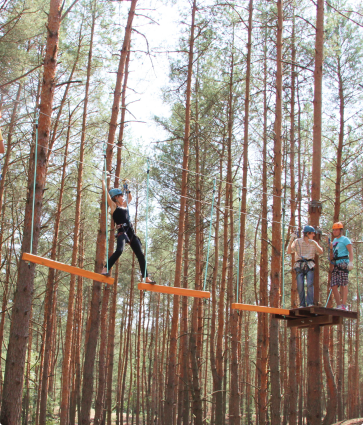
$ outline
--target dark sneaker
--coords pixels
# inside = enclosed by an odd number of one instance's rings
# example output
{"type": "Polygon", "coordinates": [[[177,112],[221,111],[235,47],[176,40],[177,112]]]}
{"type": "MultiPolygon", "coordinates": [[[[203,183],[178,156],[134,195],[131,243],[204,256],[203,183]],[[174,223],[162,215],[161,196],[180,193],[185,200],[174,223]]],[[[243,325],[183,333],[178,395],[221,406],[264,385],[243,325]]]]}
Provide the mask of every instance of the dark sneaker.
{"type": "Polygon", "coordinates": [[[109,277],[110,275],[110,273],[108,272],[106,267],[104,267],[101,273],[101,275],[109,277]]]}

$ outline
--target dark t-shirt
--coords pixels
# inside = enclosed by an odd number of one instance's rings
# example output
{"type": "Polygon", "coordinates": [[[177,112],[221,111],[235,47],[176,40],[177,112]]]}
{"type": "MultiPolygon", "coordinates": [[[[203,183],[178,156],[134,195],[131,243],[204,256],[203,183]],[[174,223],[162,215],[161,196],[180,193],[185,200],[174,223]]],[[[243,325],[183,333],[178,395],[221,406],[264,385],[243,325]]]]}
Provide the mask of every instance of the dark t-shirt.
{"type": "Polygon", "coordinates": [[[133,228],[131,223],[128,217],[128,212],[126,208],[118,207],[117,206],[113,213],[113,219],[116,225],[124,224],[124,226],[119,228],[118,229],[117,233],[123,232],[126,231],[130,239],[134,234],[133,228]]]}

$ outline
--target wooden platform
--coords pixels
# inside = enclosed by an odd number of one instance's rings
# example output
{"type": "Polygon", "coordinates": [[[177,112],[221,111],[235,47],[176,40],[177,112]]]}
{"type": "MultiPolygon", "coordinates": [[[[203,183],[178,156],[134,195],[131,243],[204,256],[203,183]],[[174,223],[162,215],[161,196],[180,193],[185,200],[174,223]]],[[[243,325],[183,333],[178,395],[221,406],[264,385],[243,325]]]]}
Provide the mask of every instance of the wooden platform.
{"type": "Polygon", "coordinates": [[[22,260],[27,261],[45,266],[51,268],[66,272],[75,275],[80,276],[104,283],[110,284],[114,284],[114,278],[102,275],[101,274],[71,266],[52,260],[41,257],[31,254],[27,253],[23,253],[22,260]]]}
{"type": "Polygon", "coordinates": [[[137,284],[139,290],[144,290],[161,293],[168,294],[178,295],[197,298],[210,298],[210,292],[177,287],[166,286],[141,282],[137,284]]]}
{"type": "Polygon", "coordinates": [[[287,326],[289,328],[295,327],[302,328],[313,326],[325,326],[338,325],[343,323],[343,318],[354,319],[358,319],[358,312],[339,310],[341,309],[328,308],[317,306],[309,307],[291,309],[289,315],[273,314],[274,318],[288,321],[287,326]]]}
{"type": "Polygon", "coordinates": [[[290,328],[294,327],[303,328],[313,326],[325,326],[342,324],[343,318],[354,319],[358,318],[358,312],[339,310],[341,309],[328,308],[317,306],[292,309],[286,309],[252,305],[247,304],[233,303],[232,305],[232,309],[236,309],[244,311],[251,311],[272,314],[275,319],[288,320],[287,327],[290,328]]]}

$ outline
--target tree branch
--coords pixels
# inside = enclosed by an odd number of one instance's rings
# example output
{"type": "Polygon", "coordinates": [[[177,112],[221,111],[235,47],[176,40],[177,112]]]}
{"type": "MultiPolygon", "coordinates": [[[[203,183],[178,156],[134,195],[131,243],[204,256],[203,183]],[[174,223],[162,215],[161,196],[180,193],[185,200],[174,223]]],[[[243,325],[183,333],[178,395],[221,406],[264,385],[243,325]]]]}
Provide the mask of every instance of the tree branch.
{"type": "Polygon", "coordinates": [[[26,73],[15,79],[1,85],[0,84],[0,89],[1,89],[6,86],[11,84],[25,77],[43,65],[43,63],[39,65],[32,69],[26,73]]]}
{"type": "Polygon", "coordinates": [[[64,13],[61,18],[60,22],[64,21],[63,20],[71,10],[73,7],[78,1],[79,0],[74,0],[72,4],[69,7],[64,13]]]}

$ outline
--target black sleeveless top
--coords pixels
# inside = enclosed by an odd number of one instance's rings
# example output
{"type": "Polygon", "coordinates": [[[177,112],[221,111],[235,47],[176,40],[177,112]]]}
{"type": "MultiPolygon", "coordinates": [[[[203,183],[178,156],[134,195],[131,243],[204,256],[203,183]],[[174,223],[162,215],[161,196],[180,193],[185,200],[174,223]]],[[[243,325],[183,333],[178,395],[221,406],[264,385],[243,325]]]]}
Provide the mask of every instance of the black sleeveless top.
{"type": "Polygon", "coordinates": [[[113,219],[116,225],[117,225],[123,224],[125,226],[118,228],[118,233],[126,231],[130,239],[134,234],[133,227],[128,217],[128,212],[126,208],[118,207],[117,206],[113,213],[113,219]]]}

